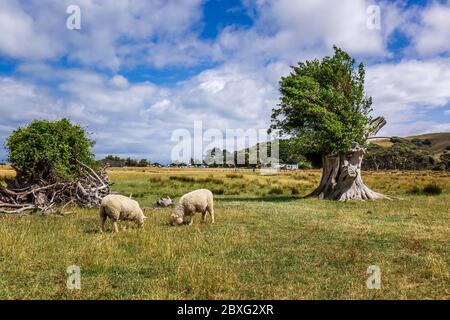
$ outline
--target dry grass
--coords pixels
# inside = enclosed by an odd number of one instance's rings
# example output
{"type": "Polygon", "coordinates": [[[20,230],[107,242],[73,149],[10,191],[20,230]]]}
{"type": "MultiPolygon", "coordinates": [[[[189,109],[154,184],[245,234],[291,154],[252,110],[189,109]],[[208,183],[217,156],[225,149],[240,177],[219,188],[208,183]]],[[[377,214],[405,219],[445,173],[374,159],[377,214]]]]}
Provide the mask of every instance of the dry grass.
{"type": "Polygon", "coordinates": [[[143,230],[137,230],[131,223],[129,229],[118,234],[98,233],[97,210],[76,209],[76,213],[68,217],[0,216],[0,298],[51,299],[272,299],[450,299],[450,224],[450,174],[434,172],[388,172],[366,173],[364,179],[374,190],[398,196],[404,200],[342,203],[299,198],[316,185],[320,177],[319,171],[282,172],[279,176],[261,176],[249,170],[148,169],[120,170],[114,169],[110,173],[115,189],[126,194],[131,193],[144,206],[152,206],[161,195],[169,195],[176,199],[184,193],[196,188],[205,187],[216,191],[216,225],[194,223],[192,227],[170,227],[168,223],[169,209],[155,209],[148,213],[150,218],[143,230]],[[66,267],[73,264],[81,266],[82,290],[73,292],[66,289],[66,267]],[[367,269],[371,264],[380,266],[382,273],[382,290],[366,289],[367,269]],[[414,186],[421,188],[431,183],[441,186],[443,194],[432,196],[410,193],[414,186]]]}
{"type": "Polygon", "coordinates": [[[0,180],[7,178],[11,178],[15,176],[15,172],[10,166],[4,165],[0,165],[0,180]]]}

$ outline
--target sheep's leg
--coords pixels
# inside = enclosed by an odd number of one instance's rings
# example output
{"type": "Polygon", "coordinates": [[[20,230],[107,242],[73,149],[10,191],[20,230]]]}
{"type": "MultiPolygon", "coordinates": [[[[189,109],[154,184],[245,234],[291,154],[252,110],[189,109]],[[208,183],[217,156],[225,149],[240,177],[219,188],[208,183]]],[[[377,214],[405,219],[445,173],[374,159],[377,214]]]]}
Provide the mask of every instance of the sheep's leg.
{"type": "Polygon", "coordinates": [[[201,223],[206,223],[206,219],[205,219],[207,211],[206,213],[206,211],[202,213],[202,216],[201,223]]]}
{"type": "Polygon", "coordinates": [[[116,220],[114,220],[113,223],[113,229],[115,233],[118,233],[119,232],[118,225],[116,220]]]}
{"type": "Polygon", "coordinates": [[[104,232],[105,230],[105,224],[107,217],[107,216],[104,210],[105,210],[104,207],[100,207],[99,215],[100,219],[100,232],[104,232]]]}
{"type": "Polygon", "coordinates": [[[100,218],[100,232],[104,232],[106,231],[105,228],[105,223],[107,218],[106,215],[101,215],[100,218]]]}
{"type": "Polygon", "coordinates": [[[189,226],[192,226],[194,222],[194,215],[191,215],[190,218],[189,226]]]}
{"type": "Polygon", "coordinates": [[[208,208],[208,211],[211,217],[211,221],[213,221],[210,223],[214,224],[215,222],[214,208],[212,206],[208,208]]]}

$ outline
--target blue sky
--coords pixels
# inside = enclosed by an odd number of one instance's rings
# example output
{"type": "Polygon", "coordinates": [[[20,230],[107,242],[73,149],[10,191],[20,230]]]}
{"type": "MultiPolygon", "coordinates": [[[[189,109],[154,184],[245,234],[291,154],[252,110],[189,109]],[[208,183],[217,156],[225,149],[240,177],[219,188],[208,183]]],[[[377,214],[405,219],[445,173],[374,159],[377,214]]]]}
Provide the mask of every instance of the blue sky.
{"type": "MultiPolygon", "coordinates": [[[[111,154],[147,158],[152,161],[169,162],[173,146],[172,133],[178,129],[192,129],[194,121],[202,121],[204,129],[217,129],[223,132],[227,129],[268,128],[271,110],[278,102],[278,81],[297,61],[321,57],[331,52],[335,43],[367,65],[367,93],[374,98],[374,115],[385,115],[388,124],[380,135],[407,135],[450,130],[450,43],[447,38],[450,31],[450,1],[280,0],[168,0],[139,1],[45,0],[1,0],[0,6],[0,138],[2,144],[14,128],[25,125],[33,119],[57,119],[64,116],[86,127],[96,141],[95,152],[98,158],[111,154]],[[81,30],[66,29],[67,6],[77,4],[81,11],[81,30]],[[371,5],[377,5],[380,10],[380,28],[368,28],[371,5]]],[[[1,149],[0,159],[6,159],[6,151],[1,149]]]]}

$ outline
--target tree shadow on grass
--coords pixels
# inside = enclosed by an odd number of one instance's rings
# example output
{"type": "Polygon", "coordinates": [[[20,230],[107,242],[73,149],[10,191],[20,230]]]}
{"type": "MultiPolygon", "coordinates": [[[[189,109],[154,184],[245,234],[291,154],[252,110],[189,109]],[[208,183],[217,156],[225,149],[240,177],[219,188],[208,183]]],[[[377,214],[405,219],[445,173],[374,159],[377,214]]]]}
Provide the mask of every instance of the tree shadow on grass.
{"type": "Polygon", "coordinates": [[[219,197],[215,197],[216,200],[222,202],[279,202],[277,203],[284,202],[289,202],[304,199],[302,196],[265,196],[263,197],[225,197],[223,198],[219,197]]]}

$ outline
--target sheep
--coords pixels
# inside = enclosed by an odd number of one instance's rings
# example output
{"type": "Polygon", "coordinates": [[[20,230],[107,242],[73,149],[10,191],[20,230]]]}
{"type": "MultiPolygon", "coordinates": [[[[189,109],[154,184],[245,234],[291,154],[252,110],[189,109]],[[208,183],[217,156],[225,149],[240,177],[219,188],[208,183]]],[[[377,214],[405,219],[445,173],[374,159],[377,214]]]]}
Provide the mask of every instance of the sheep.
{"type": "Polygon", "coordinates": [[[100,218],[101,232],[105,231],[105,223],[108,216],[113,222],[113,228],[115,232],[118,232],[118,227],[117,222],[120,220],[124,220],[133,221],[137,223],[138,227],[143,227],[144,222],[147,218],[140,207],[138,202],[127,197],[122,195],[113,194],[107,196],[102,199],[101,205],[99,213],[100,218]]]}
{"type": "Polygon", "coordinates": [[[174,226],[183,224],[185,217],[190,217],[189,225],[192,225],[194,220],[194,216],[196,212],[202,212],[202,224],[205,220],[206,213],[209,213],[211,217],[212,223],[215,223],[214,209],[213,204],[213,195],[211,191],[206,189],[200,189],[188,193],[182,196],[172,212],[170,219],[170,223],[174,226]]]}

